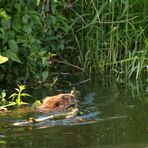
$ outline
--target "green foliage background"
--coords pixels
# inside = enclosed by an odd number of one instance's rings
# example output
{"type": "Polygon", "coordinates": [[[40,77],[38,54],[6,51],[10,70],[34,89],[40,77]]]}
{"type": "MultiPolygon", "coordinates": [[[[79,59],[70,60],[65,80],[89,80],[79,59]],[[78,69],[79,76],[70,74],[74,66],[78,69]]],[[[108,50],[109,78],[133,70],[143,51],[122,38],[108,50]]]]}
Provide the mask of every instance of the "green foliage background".
{"type": "Polygon", "coordinates": [[[48,5],[45,3],[39,3],[39,1],[34,1],[16,0],[10,1],[12,0],[1,0],[0,3],[0,54],[9,58],[8,62],[0,66],[0,81],[11,83],[17,83],[29,81],[46,80],[48,76],[49,66],[48,62],[48,58],[52,57],[53,53],[58,51],[64,49],[64,45],[65,37],[68,33],[69,27],[67,24],[67,19],[57,12],[57,4],[53,2],[48,5]]]}
{"type": "Polygon", "coordinates": [[[64,59],[70,63],[69,65],[75,65],[85,72],[91,72],[108,73],[113,74],[117,77],[123,77],[128,78],[133,76],[138,79],[141,74],[147,73],[147,68],[148,36],[148,4],[147,0],[138,1],[128,0],[106,0],[108,1],[100,0],[86,0],[82,1],[74,0],[47,0],[43,1],[37,0],[33,1],[17,0],[0,0],[0,55],[8,57],[9,61],[0,65],[0,82],[4,84],[22,83],[42,81],[46,81],[50,77],[51,69],[55,64],[48,64],[48,59],[52,57],[55,54],[60,54],[64,59]]]}

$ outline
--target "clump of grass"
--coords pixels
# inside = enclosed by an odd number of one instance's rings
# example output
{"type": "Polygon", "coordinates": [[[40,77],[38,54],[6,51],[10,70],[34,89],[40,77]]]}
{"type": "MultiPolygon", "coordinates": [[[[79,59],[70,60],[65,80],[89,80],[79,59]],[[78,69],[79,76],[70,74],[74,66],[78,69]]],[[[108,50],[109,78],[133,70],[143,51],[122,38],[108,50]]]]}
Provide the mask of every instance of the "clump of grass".
{"type": "Polygon", "coordinates": [[[148,32],[148,28],[147,24],[148,20],[148,9],[147,11],[148,4],[146,0],[141,0],[139,6],[139,1],[128,0],[124,0],[118,1],[119,0],[101,1],[86,0],[84,1],[78,1],[74,3],[75,7],[71,8],[71,21],[73,30],[73,35],[77,45],[75,49],[70,51],[72,51],[74,55],[78,55],[72,60],[76,65],[80,65],[85,71],[92,70],[90,71],[112,73],[120,77],[124,77],[129,78],[134,76],[137,80],[143,71],[146,66],[147,61],[148,45],[148,40],[147,36],[148,32]],[[142,6],[145,9],[141,9],[142,6]]]}

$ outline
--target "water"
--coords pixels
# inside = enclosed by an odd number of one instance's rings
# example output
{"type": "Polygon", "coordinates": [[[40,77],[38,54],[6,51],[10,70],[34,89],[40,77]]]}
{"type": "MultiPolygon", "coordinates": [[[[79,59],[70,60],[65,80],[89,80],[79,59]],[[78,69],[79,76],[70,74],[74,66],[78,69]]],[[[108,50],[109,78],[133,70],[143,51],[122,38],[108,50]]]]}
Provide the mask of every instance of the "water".
{"type": "MultiPolygon", "coordinates": [[[[79,99],[79,105],[80,113],[79,118],[67,119],[51,120],[47,120],[44,122],[32,124],[24,126],[13,126],[13,123],[25,121],[32,117],[36,118],[40,118],[48,115],[37,112],[30,112],[30,108],[20,109],[19,108],[7,113],[0,113],[0,147],[3,148],[11,147],[34,148],[46,147],[55,148],[84,148],[133,148],[148,148],[148,123],[147,84],[132,83],[132,82],[127,83],[127,87],[117,84],[114,80],[110,79],[97,80],[97,79],[80,84],[76,84],[85,78],[81,77],[73,77],[73,79],[68,80],[74,84],[75,82],[75,86],[81,93],[79,99]]],[[[47,95],[54,94],[61,92],[68,92],[73,85],[69,86],[65,84],[65,86],[60,86],[52,92],[45,87],[34,89],[28,91],[36,98],[42,98],[47,95]]]]}

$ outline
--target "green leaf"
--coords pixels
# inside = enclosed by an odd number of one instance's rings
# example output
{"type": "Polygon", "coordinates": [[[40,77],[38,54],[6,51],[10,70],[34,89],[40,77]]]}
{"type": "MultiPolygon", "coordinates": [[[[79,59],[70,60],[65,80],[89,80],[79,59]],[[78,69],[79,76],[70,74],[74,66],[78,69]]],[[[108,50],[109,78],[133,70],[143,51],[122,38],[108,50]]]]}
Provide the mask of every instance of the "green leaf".
{"type": "Polygon", "coordinates": [[[6,33],[5,33],[4,29],[0,27],[0,39],[4,39],[2,40],[7,41],[6,33]]]}
{"type": "Polygon", "coordinates": [[[21,93],[21,96],[27,97],[25,96],[30,97],[30,95],[26,93],[21,93]]]}
{"type": "Polygon", "coordinates": [[[15,40],[12,39],[8,41],[9,48],[11,49],[16,53],[18,53],[18,49],[19,51],[18,46],[15,40]]]}
{"type": "Polygon", "coordinates": [[[43,81],[47,81],[46,80],[48,76],[48,71],[43,71],[42,73],[42,77],[43,81]]]}
{"type": "Polygon", "coordinates": [[[0,11],[0,17],[2,17],[6,20],[7,20],[11,17],[10,16],[6,14],[6,12],[4,8],[1,8],[0,11]]]}
{"type": "Polygon", "coordinates": [[[39,6],[40,2],[40,0],[36,0],[36,5],[39,6]]]}
{"type": "Polygon", "coordinates": [[[21,23],[15,22],[12,27],[13,27],[14,30],[20,33],[22,33],[22,25],[20,24],[21,23]]]}
{"type": "Polygon", "coordinates": [[[29,16],[28,15],[24,15],[22,18],[22,22],[25,24],[27,24],[29,20],[29,16]]]}
{"type": "Polygon", "coordinates": [[[22,63],[18,56],[16,56],[18,55],[11,50],[9,48],[5,53],[7,57],[11,59],[13,61],[17,62],[18,63],[22,63]]]}
{"type": "Polygon", "coordinates": [[[16,32],[13,30],[7,30],[5,34],[8,34],[6,35],[8,40],[8,36],[9,38],[10,39],[14,39],[16,36],[16,32]]]}
{"type": "Polygon", "coordinates": [[[8,97],[10,98],[12,98],[18,95],[15,93],[14,93],[10,96],[8,97]]]}
{"type": "Polygon", "coordinates": [[[30,34],[32,31],[31,25],[29,24],[25,24],[23,28],[24,31],[28,34],[30,34]]]}
{"type": "Polygon", "coordinates": [[[32,22],[36,23],[34,24],[38,24],[42,25],[42,22],[39,16],[35,14],[31,14],[31,18],[32,22]]]}
{"type": "MultiPolygon", "coordinates": [[[[20,92],[25,89],[25,85],[18,85],[19,89],[18,89],[20,92]]],[[[17,89],[17,88],[16,87],[16,89],[17,89]]]]}
{"type": "Polygon", "coordinates": [[[18,35],[16,36],[17,40],[17,43],[27,43],[28,41],[26,36],[22,35],[18,35]]]}
{"type": "Polygon", "coordinates": [[[15,3],[14,6],[17,10],[19,13],[21,10],[21,4],[17,3],[15,3]]]}
{"type": "Polygon", "coordinates": [[[6,92],[3,90],[1,94],[2,98],[5,98],[6,96],[6,92]]]}
{"type": "Polygon", "coordinates": [[[15,89],[18,93],[20,90],[21,89],[15,88],[15,89]]]}

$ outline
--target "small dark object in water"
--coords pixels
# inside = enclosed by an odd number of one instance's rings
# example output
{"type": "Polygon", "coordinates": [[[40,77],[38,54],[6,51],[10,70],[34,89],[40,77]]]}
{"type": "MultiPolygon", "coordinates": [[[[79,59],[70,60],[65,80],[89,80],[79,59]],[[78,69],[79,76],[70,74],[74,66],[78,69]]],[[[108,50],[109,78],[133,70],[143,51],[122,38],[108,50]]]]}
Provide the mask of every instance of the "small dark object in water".
{"type": "Polygon", "coordinates": [[[70,108],[71,107],[76,105],[77,103],[76,94],[74,90],[72,90],[71,93],[61,94],[60,94],[54,96],[46,97],[43,101],[43,102],[39,108],[40,111],[58,111],[70,108]]]}

